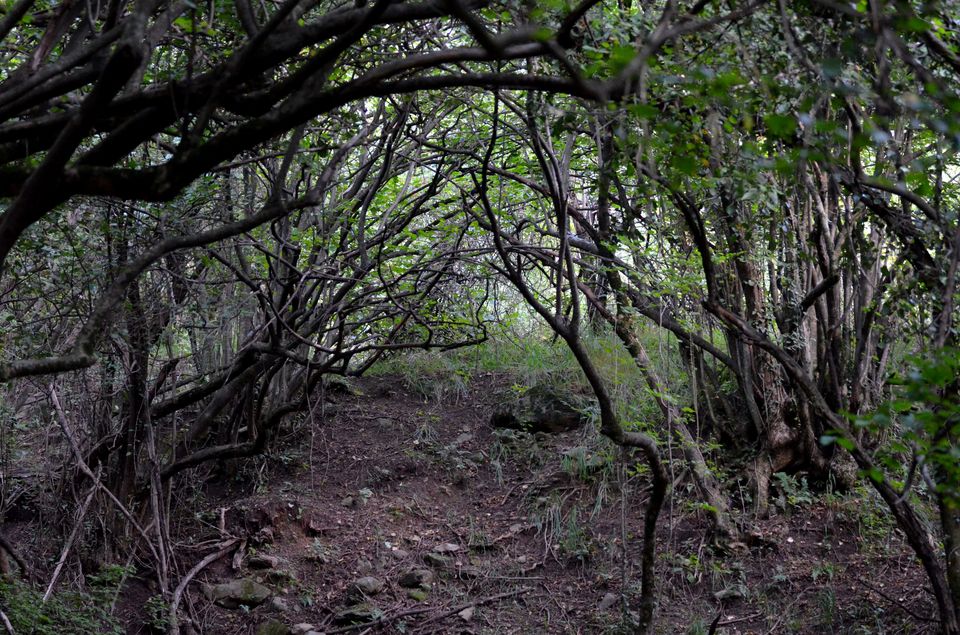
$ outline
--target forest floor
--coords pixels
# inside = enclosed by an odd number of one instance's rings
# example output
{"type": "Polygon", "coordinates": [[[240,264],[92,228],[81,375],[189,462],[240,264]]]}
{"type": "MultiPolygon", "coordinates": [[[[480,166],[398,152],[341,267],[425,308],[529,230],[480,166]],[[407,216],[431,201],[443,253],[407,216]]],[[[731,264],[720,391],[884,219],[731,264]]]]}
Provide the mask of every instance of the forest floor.
{"type": "MultiPolygon", "coordinates": [[[[212,478],[176,529],[183,572],[213,550],[210,545],[229,536],[243,540],[243,552],[215,561],[198,574],[186,605],[200,633],[457,633],[470,634],[626,632],[620,591],[635,605],[639,589],[639,538],[647,479],[622,468],[620,456],[590,428],[556,435],[532,435],[494,430],[488,422],[501,392],[510,390],[511,378],[488,372],[427,399],[406,389],[402,377],[382,376],[355,381],[355,394],[329,395],[280,442],[270,456],[246,462],[238,473],[212,478]],[[273,596],[254,607],[224,608],[209,600],[217,585],[243,579],[261,582],[273,596]]],[[[773,514],[750,522],[748,543],[717,554],[706,537],[706,518],[679,472],[677,489],[661,516],[658,544],[658,633],[727,634],[822,633],[933,633],[933,607],[921,571],[876,502],[864,492],[836,495],[813,494],[796,479],[783,479],[774,494],[773,514]]],[[[128,585],[120,607],[130,633],[147,633],[143,606],[151,590],[128,585]]]]}

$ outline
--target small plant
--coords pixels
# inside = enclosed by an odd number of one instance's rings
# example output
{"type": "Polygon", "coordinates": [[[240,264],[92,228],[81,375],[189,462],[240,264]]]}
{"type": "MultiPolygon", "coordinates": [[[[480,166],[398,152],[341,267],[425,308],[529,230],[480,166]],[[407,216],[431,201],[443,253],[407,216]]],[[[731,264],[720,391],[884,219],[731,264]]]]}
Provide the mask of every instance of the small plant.
{"type": "Polygon", "coordinates": [[[582,563],[588,560],[592,554],[594,545],[591,536],[579,520],[578,510],[575,506],[567,516],[566,521],[559,545],[560,551],[567,559],[578,561],[582,563]]]}
{"type": "Polygon", "coordinates": [[[821,578],[825,578],[829,581],[833,580],[837,570],[837,568],[835,564],[825,562],[813,568],[811,575],[812,581],[816,583],[821,578]]]}
{"type": "Polygon", "coordinates": [[[777,565],[774,574],[772,578],[775,583],[779,584],[783,584],[789,580],[789,576],[785,573],[782,565],[777,565]]]}
{"type": "Polygon", "coordinates": [[[586,562],[594,552],[595,544],[591,535],[581,522],[578,508],[574,507],[565,515],[561,500],[542,498],[537,501],[542,506],[537,509],[533,515],[532,521],[538,532],[547,544],[552,545],[554,552],[568,561],[586,562]]]}
{"type": "Polygon", "coordinates": [[[153,595],[144,603],[144,611],[146,615],[145,624],[154,631],[161,633],[166,633],[170,627],[169,610],[168,605],[162,595],[153,595]]]}
{"type": "Polygon", "coordinates": [[[564,453],[561,460],[561,467],[565,472],[578,480],[588,483],[593,481],[606,472],[610,472],[614,461],[613,456],[609,451],[596,452],[586,447],[578,446],[564,453]]]}
{"type": "Polygon", "coordinates": [[[799,480],[795,477],[778,471],[774,476],[777,486],[778,496],[775,500],[776,505],[782,509],[787,510],[792,507],[798,507],[812,504],[814,499],[805,477],[799,480]]]}
{"type": "Polygon", "coordinates": [[[469,519],[469,530],[467,542],[470,549],[486,549],[494,545],[494,539],[481,528],[477,526],[472,515],[469,519]]]}
{"type": "Polygon", "coordinates": [[[515,383],[510,386],[510,394],[516,399],[520,399],[528,392],[530,387],[519,383],[515,383]]]}
{"type": "Polygon", "coordinates": [[[832,587],[825,587],[819,591],[816,598],[820,613],[819,618],[820,624],[824,626],[832,626],[835,620],[837,607],[837,601],[835,592],[832,587]]]}
{"type": "Polygon", "coordinates": [[[702,579],[704,571],[703,563],[695,552],[686,557],[679,554],[675,554],[667,557],[672,560],[673,567],[671,569],[672,573],[681,574],[686,581],[691,584],[699,583],[702,579]]]}
{"type": "MultiPolygon", "coordinates": [[[[418,425],[414,433],[413,445],[418,446],[433,447],[439,442],[436,434],[436,425],[439,421],[439,417],[435,415],[431,415],[427,423],[418,425]]],[[[419,411],[417,416],[423,416],[419,411]]]]}
{"type": "Polygon", "coordinates": [[[313,606],[316,602],[315,596],[315,592],[311,590],[301,588],[298,596],[298,600],[301,605],[308,608],[313,606]]]}
{"type": "Polygon", "coordinates": [[[884,505],[875,492],[862,485],[847,495],[839,508],[838,515],[854,522],[856,526],[862,549],[883,551],[886,543],[890,537],[894,527],[892,519],[885,513],[884,505]]]}
{"type": "Polygon", "coordinates": [[[736,563],[730,566],[725,565],[721,560],[714,559],[710,561],[709,569],[711,576],[712,587],[717,588],[724,585],[729,577],[733,577],[734,573],[736,578],[738,582],[745,583],[746,579],[742,568],[736,563]]]}
{"type": "Polygon", "coordinates": [[[531,469],[542,466],[546,458],[537,443],[535,436],[525,431],[505,428],[493,430],[494,441],[490,449],[490,461],[496,470],[508,459],[531,469]]]}

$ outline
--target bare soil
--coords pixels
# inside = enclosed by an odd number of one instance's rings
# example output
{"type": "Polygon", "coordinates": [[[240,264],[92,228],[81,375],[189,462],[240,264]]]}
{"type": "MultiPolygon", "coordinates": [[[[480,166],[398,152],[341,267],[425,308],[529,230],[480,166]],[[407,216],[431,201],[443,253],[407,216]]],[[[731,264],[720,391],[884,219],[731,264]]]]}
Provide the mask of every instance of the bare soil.
{"type": "MultiPolygon", "coordinates": [[[[194,509],[179,521],[176,539],[184,573],[228,536],[243,539],[243,551],[214,562],[197,576],[185,604],[199,632],[217,634],[257,633],[271,619],[288,626],[309,622],[320,633],[623,633],[639,589],[639,536],[647,481],[642,471],[589,429],[550,436],[496,433],[489,425],[490,414],[511,383],[508,377],[489,374],[475,377],[466,389],[442,391],[427,401],[407,390],[399,377],[374,377],[354,382],[359,394],[328,395],[278,443],[272,455],[223,469],[201,485],[194,509]],[[248,609],[223,609],[204,598],[200,586],[241,577],[260,579],[281,599],[248,609]],[[351,584],[364,575],[383,580],[385,589],[365,601],[377,610],[375,623],[337,623],[336,613],[357,599],[351,584]],[[425,596],[415,599],[398,583],[404,572],[429,568],[435,576],[425,596]],[[281,559],[273,569],[250,569],[250,557],[267,554],[281,559]]],[[[710,543],[704,513],[699,508],[677,460],[675,492],[661,518],[658,546],[658,633],[934,633],[933,604],[919,568],[876,502],[863,492],[831,497],[784,485],[774,494],[782,503],[769,519],[754,520],[746,510],[749,540],[719,553],[710,543]]],[[[143,603],[151,590],[135,583],[126,589],[122,606],[130,633],[147,633],[143,603]]]]}

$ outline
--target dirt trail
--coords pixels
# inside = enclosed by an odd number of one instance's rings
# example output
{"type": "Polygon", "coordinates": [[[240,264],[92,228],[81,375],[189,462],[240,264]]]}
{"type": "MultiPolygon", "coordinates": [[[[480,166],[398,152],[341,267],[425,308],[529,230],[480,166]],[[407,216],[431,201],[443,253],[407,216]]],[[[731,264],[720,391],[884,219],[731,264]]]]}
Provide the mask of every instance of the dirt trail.
{"type": "MultiPolygon", "coordinates": [[[[356,382],[357,395],[338,394],[314,409],[312,425],[300,424],[252,476],[248,466],[232,479],[210,487],[195,526],[184,523],[184,543],[216,539],[219,526],[246,542],[245,557],[217,561],[198,575],[190,608],[200,633],[280,633],[307,623],[318,633],[624,633],[620,590],[625,587],[628,602],[636,596],[639,528],[646,481],[641,474],[626,481],[626,499],[617,455],[590,429],[548,436],[496,432],[487,424],[500,392],[510,387],[509,377],[477,376],[467,389],[427,401],[410,394],[397,377],[375,377],[356,382]],[[199,582],[214,586],[239,578],[263,583],[272,596],[255,608],[223,608],[198,594],[199,582]]],[[[717,633],[932,633],[932,624],[923,621],[933,613],[921,576],[894,532],[857,499],[835,497],[828,503],[810,500],[807,490],[781,491],[788,511],[756,525],[750,548],[715,556],[704,541],[702,519],[683,479],[660,527],[660,602],[658,633],[707,633],[718,614],[717,633]]],[[[207,553],[198,551],[185,570],[207,553]]]]}

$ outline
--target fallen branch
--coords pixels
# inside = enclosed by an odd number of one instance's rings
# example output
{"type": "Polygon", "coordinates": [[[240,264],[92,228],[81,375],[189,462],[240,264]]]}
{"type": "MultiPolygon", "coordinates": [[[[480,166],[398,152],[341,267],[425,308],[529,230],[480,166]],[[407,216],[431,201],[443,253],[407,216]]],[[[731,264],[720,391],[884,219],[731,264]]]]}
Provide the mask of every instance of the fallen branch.
{"type": "Polygon", "coordinates": [[[65,543],[59,559],[52,574],[50,581],[42,598],[42,602],[46,602],[52,594],[54,588],[69,555],[70,551],[82,525],[90,504],[97,491],[96,483],[91,487],[85,499],[79,508],[74,525],[65,543]]]}
{"type": "MultiPolygon", "coordinates": [[[[367,622],[350,625],[331,630],[325,630],[323,635],[333,635],[362,629],[366,629],[392,622],[404,617],[408,617],[428,612],[430,607],[404,610],[390,614],[383,615],[379,618],[367,622]]],[[[495,595],[464,603],[442,612],[425,620],[420,626],[444,619],[467,608],[480,606],[494,602],[498,600],[524,594],[534,590],[528,586],[516,590],[495,595]]]]}
{"type": "Polygon", "coordinates": [[[6,614],[0,609],[0,618],[6,630],[9,635],[16,635],[15,631],[13,627],[6,614]]]}
{"type": "Polygon", "coordinates": [[[896,600],[881,590],[866,582],[860,578],[853,578],[860,584],[902,610],[915,619],[923,622],[934,623],[938,621],[938,620],[920,615],[903,604],[903,602],[896,600]]]}
{"type": "Polygon", "coordinates": [[[25,562],[17,551],[2,533],[0,533],[0,546],[15,562],[21,570],[21,576],[25,579],[30,580],[30,572],[25,562]]]}
{"type": "Polygon", "coordinates": [[[179,627],[178,608],[183,596],[185,590],[193,578],[208,565],[227,554],[231,550],[240,542],[240,538],[235,538],[228,541],[217,551],[207,555],[185,574],[174,591],[171,599],[169,611],[170,635],[179,635],[180,631],[179,627]]]}
{"type": "Polygon", "coordinates": [[[736,617],[725,620],[721,620],[724,611],[721,609],[712,623],[708,631],[708,635],[715,635],[717,627],[728,626],[734,624],[753,620],[758,618],[763,617],[763,612],[757,612],[740,617],[736,617]]]}
{"type": "Polygon", "coordinates": [[[388,615],[381,616],[375,620],[363,623],[354,624],[331,630],[323,630],[324,635],[332,635],[372,627],[391,622],[401,618],[420,614],[430,611],[429,607],[401,611],[388,615]]]}
{"type": "Polygon", "coordinates": [[[424,626],[430,623],[445,619],[466,609],[492,603],[500,600],[524,594],[534,590],[530,587],[524,587],[519,589],[490,596],[473,601],[461,604],[440,613],[425,620],[420,626],[424,626]]]}

